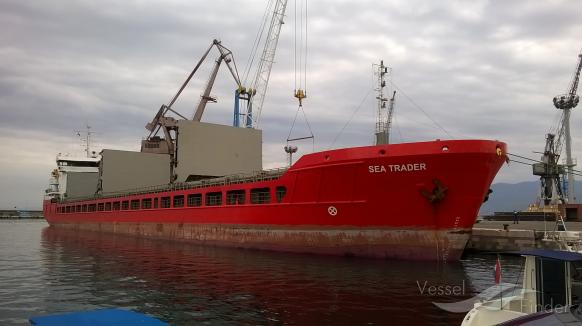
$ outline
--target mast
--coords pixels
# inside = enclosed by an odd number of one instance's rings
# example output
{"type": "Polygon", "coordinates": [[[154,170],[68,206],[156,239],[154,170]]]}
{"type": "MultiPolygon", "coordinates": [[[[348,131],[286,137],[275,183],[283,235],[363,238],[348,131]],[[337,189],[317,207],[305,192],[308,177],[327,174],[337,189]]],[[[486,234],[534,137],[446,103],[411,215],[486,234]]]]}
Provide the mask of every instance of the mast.
{"type": "Polygon", "coordinates": [[[86,128],[86,130],[82,132],[80,130],[76,130],[77,136],[81,137],[81,141],[85,144],[85,148],[84,150],[86,154],[86,157],[89,158],[93,157],[92,153],[90,149],[91,145],[91,136],[94,132],[90,131],[91,127],[87,123],[86,128]]]}
{"type": "Polygon", "coordinates": [[[376,137],[376,145],[381,145],[389,143],[389,118],[388,111],[386,107],[386,103],[389,99],[384,96],[384,89],[386,86],[385,76],[389,73],[389,68],[383,65],[383,60],[381,60],[379,65],[373,65],[378,67],[376,71],[375,70],[375,75],[377,79],[378,85],[376,89],[377,94],[376,98],[377,100],[377,117],[375,133],[376,137]]]}

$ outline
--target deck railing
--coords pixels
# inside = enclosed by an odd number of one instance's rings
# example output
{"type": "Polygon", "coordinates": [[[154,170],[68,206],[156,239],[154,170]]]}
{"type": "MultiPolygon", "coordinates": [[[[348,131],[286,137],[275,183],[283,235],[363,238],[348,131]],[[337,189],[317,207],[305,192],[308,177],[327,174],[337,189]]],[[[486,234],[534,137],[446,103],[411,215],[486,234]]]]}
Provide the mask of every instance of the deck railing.
{"type": "Polygon", "coordinates": [[[251,174],[239,174],[207,179],[191,182],[181,182],[170,184],[152,186],[129,189],[112,192],[101,193],[93,196],[71,197],[65,199],[61,199],[61,202],[67,202],[67,203],[80,201],[100,199],[115,198],[136,195],[159,193],[164,192],[185,190],[201,188],[206,188],[216,186],[224,186],[243,183],[267,181],[279,179],[289,168],[278,168],[255,172],[251,174]]]}

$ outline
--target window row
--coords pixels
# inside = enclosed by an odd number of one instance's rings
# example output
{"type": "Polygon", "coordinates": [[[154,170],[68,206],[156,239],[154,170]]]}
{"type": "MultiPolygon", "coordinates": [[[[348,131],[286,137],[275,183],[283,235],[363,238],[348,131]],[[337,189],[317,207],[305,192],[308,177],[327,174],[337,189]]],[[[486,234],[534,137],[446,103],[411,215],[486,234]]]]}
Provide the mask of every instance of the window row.
{"type": "MultiPolygon", "coordinates": [[[[190,194],[186,195],[167,196],[159,198],[150,198],[110,202],[94,204],[70,205],[57,207],[57,213],[93,212],[98,211],[110,211],[167,208],[192,207],[198,207],[203,206],[203,198],[202,194],[190,194]]],[[[251,189],[249,198],[250,204],[266,204],[271,203],[271,196],[270,187],[251,189]]],[[[240,205],[245,204],[246,198],[246,190],[231,190],[226,192],[226,205],[240,205]]],[[[223,192],[209,192],[204,195],[204,206],[219,206],[223,205],[223,192]]],[[[286,187],[278,186],[275,192],[275,199],[277,203],[281,203],[286,193],[286,187]]]]}

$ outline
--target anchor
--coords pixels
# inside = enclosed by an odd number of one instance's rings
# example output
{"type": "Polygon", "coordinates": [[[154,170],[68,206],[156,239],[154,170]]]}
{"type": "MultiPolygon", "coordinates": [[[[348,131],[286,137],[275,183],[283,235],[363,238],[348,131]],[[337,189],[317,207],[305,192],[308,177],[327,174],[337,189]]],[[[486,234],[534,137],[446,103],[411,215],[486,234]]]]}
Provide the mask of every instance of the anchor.
{"type": "Polygon", "coordinates": [[[448,190],[448,188],[444,186],[440,180],[435,178],[435,179],[432,180],[433,185],[434,183],[434,188],[430,191],[423,189],[420,190],[421,195],[427,199],[433,205],[438,203],[444,199],[448,190]]]}

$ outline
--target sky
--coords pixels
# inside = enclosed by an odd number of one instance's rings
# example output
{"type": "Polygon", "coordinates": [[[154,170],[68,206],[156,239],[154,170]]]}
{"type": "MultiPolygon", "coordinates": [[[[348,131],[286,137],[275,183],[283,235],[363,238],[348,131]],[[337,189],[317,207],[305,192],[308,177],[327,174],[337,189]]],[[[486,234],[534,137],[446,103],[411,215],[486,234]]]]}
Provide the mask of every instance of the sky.
{"type": "MultiPolygon", "coordinates": [[[[376,112],[373,65],[381,59],[392,70],[390,88],[397,87],[392,142],[474,138],[496,139],[508,143],[510,153],[537,158],[545,143],[545,134],[557,124],[558,111],[553,107],[552,97],[567,91],[582,47],[582,8],[578,1],[416,1],[412,0],[364,1],[319,0],[307,2],[306,53],[306,98],[303,107],[316,140],[299,143],[299,154],[328,149],[372,144],[376,112]]],[[[88,124],[93,132],[94,151],[104,148],[139,150],[141,138],[147,136],[145,127],[162,104],[167,104],[214,38],[233,51],[239,72],[244,72],[267,1],[110,1],[59,1],[2,0],[0,4],[0,208],[39,209],[57,153],[82,153],[82,144],[75,132],[88,124]]],[[[290,0],[288,5],[259,127],[263,130],[263,164],[265,168],[284,166],[286,157],[283,149],[298,107],[293,91],[295,86],[294,51],[295,9],[300,10],[302,2],[290,0]]],[[[232,120],[234,81],[222,66],[213,93],[219,102],[208,105],[202,121],[229,125],[232,120]]],[[[213,60],[208,60],[173,108],[183,114],[192,116],[213,60]]],[[[534,180],[530,167],[512,163],[502,168],[495,181],[511,183],[534,180]]],[[[574,158],[582,156],[582,115],[574,109],[571,119],[574,158]]],[[[307,123],[299,118],[291,135],[298,137],[308,135],[307,123]]]]}

